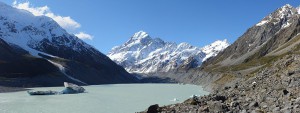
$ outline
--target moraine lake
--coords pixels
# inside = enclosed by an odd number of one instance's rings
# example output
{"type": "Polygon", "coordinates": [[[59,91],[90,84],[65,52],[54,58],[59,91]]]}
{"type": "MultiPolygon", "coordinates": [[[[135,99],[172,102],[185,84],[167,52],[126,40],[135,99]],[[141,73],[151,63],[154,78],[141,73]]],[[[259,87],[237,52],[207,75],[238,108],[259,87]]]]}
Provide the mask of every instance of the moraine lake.
{"type": "MultiPolygon", "coordinates": [[[[205,95],[209,93],[202,90],[201,86],[191,85],[167,84],[112,84],[110,85],[103,85],[85,86],[86,92],[88,93],[74,94],[59,95],[37,96],[29,96],[26,91],[15,92],[11,93],[0,93],[0,113],[133,113],[138,111],[142,111],[146,109],[151,105],[155,104],[159,104],[160,106],[182,102],[188,98],[193,95],[205,95]]],[[[43,88],[31,88],[37,90],[50,90],[61,91],[65,87],[47,87],[43,88]]]]}

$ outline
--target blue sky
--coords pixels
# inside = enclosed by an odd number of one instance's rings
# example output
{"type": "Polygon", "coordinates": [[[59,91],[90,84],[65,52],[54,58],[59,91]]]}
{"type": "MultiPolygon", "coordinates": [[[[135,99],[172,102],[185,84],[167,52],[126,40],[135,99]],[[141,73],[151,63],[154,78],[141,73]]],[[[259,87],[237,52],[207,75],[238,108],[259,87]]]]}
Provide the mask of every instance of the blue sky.
{"type": "MultiPolygon", "coordinates": [[[[219,39],[219,40],[228,39],[230,43],[234,42],[241,35],[250,27],[259,22],[262,18],[285,4],[290,4],[295,7],[299,6],[300,4],[297,0],[243,0],[25,0],[18,0],[18,3],[30,2],[30,7],[40,7],[47,6],[53,14],[68,17],[80,24],[80,27],[68,30],[69,32],[74,33],[84,32],[93,36],[93,40],[85,39],[83,40],[106,54],[114,46],[122,44],[128,40],[135,32],[142,30],[148,32],[151,37],[158,37],[164,40],[178,43],[182,42],[186,42],[199,47],[209,44],[219,39]]],[[[11,5],[15,0],[1,0],[4,2],[11,5]]]]}

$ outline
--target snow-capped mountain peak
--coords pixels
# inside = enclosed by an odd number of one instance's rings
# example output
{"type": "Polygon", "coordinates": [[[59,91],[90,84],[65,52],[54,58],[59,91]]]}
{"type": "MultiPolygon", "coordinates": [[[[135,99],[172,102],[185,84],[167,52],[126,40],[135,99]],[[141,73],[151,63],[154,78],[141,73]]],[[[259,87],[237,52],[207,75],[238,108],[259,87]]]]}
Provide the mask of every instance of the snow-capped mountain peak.
{"type": "Polygon", "coordinates": [[[147,45],[152,42],[155,41],[148,35],[149,34],[143,31],[138,31],[140,32],[136,32],[124,45],[125,46],[130,47],[131,50],[141,49],[142,48],[138,48],[142,45],[147,45]]]}
{"type": "Polygon", "coordinates": [[[283,8],[281,9],[286,8],[292,8],[294,7],[289,4],[286,4],[280,8],[283,8]]]}
{"type": "Polygon", "coordinates": [[[284,28],[288,27],[290,22],[289,21],[292,16],[292,15],[299,14],[299,13],[298,9],[300,8],[295,8],[289,4],[287,4],[277,9],[276,11],[265,17],[258,23],[257,22],[256,26],[262,26],[268,24],[266,23],[270,23],[274,24],[274,25],[279,23],[283,25],[280,27],[284,28]]]}
{"type": "Polygon", "coordinates": [[[147,33],[143,31],[138,31],[140,32],[137,32],[133,35],[131,39],[137,40],[145,38],[149,36],[148,33],[147,33]]]}
{"type": "Polygon", "coordinates": [[[209,45],[205,46],[202,48],[201,49],[206,55],[206,57],[202,60],[204,61],[211,57],[215,56],[220,52],[222,51],[230,45],[228,41],[226,40],[228,39],[224,39],[222,42],[222,40],[218,40],[209,45]]]}
{"type": "Polygon", "coordinates": [[[217,50],[220,51],[227,47],[228,45],[229,47],[229,41],[228,43],[227,39],[223,39],[225,40],[218,40],[214,42],[209,45],[203,47],[202,50],[203,52],[208,53],[213,50],[217,50]]]}
{"type": "Polygon", "coordinates": [[[185,42],[181,42],[183,43],[178,44],[178,48],[187,48],[191,47],[191,45],[185,42]]]}
{"type": "Polygon", "coordinates": [[[62,46],[69,48],[71,48],[75,51],[79,52],[81,51],[85,51],[93,47],[85,43],[74,35],[70,34],[51,18],[44,16],[35,16],[31,13],[25,10],[13,8],[13,7],[0,2],[0,30],[2,39],[12,45],[18,46],[28,51],[33,56],[39,57],[38,53],[46,54],[45,47],[49,45],[62,46]]]}
{"type": "Polygon", "coordinates": [[[198,47],[193,46],[185,42],[178,44],[171,42],[166,42],[158,38],[152,38],[147,33],[143,31],[139,31],[132,36],[125,44],[118,46],[114,47],[107,55],[114,61],[125,68],[127,71],[135,73],[147,73],[166,72],[184,65],[190,65],[196,67],[200,65],[206,59],[210,57],[215,56],[219,52],[226,48],[228,45],[227,40],[221,41],[217,41],[209,46],[202,49],[198,47]]]}

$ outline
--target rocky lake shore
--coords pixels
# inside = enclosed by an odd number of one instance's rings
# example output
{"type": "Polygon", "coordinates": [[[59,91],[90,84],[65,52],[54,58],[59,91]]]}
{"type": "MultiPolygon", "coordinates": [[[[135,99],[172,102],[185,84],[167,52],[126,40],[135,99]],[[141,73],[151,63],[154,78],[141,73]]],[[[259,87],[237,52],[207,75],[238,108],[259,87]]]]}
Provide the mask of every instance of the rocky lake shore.
{"type": "Polygon", "coordinates": [[[191,98],[181,103],[164,106],[152,105],[147,110],[142,112],[143,113],[148,111],[166,113],[194,113],[201,112],[214,113],[218,112],[227,113],[249,113],[247,112],[256,113],[296,113],[300,112],[300,70],[298,67],[300,66],[300,55],[296,54],[291,54],[283,57],[279,60],[275,61],[272,66],[264,68],[256,72],[257,73],[250,74],[236,82],[229,85],[224,84],[216,89],[208,95],[204,96],[191,98]]]}

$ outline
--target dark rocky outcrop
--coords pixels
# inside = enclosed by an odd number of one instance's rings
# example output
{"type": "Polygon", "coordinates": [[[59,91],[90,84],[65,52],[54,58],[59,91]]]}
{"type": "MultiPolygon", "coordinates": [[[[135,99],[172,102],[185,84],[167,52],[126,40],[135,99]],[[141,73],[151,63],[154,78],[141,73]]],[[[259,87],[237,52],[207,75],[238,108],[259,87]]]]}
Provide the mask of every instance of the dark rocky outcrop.
{"type": "Polygon", "coordinates": [[[147,113],[158,113],[159,109],[159,105],[157,104],[153,105],[152,105],[148,108],[147,113]]]}
{"type": "Polygon", "coordinates": [[[0,71],[0,85],[3,86],[25,87],[44,86],[56,86],[60,85],[65,81],[71,81],[71,80],[62,74],[59,69],[52,64],[47,61],[47,60],[41,58],[37,58],[30,55],[24,50],[20,48],[16,48],[15,46],[11,46],[9,45],[4,41],[0,38],[0,71]]]}

